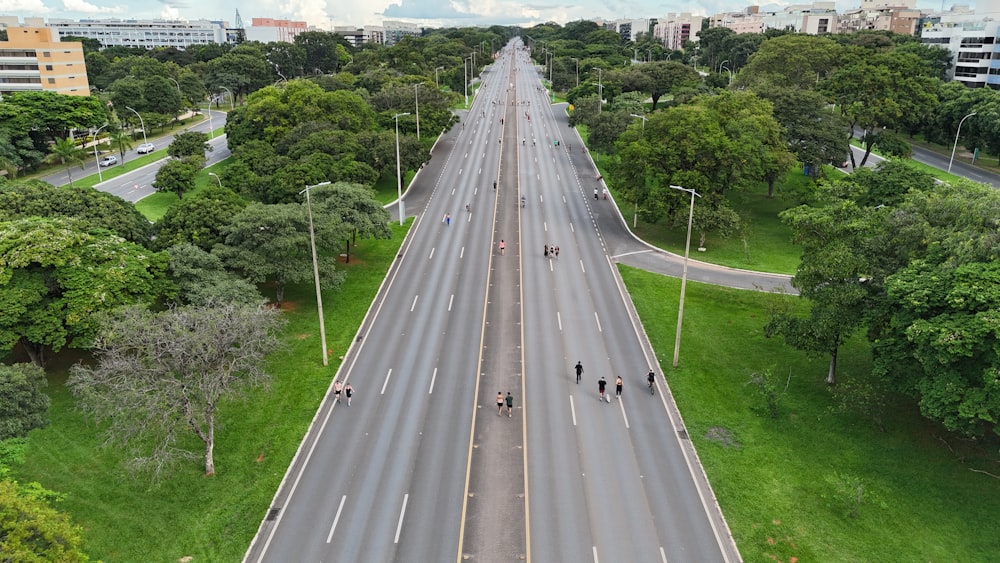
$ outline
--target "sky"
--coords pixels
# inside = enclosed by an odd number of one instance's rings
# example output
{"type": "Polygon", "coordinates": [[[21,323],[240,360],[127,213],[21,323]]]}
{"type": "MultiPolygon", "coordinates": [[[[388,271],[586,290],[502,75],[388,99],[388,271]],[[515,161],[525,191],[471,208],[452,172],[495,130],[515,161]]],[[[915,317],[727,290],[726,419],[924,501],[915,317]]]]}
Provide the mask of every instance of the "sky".
{"type": "MultiPolygon", "coordinates": [[[[562,24],[580,19],[663,18],[666,14],[687,12],[702,16],[729,11],[740,11],[753,2],[744,0],[292,0],[125,0],[0,0],[0,16],[34,17],[75,19],[141,19],[226,20],[233,26],[237,9],[246,27],[254,17],[297,20],[322,29],[340,26],[380,25],[383,20],[404,20],[428,27],[510,25],[526,26],[552,21],[562,24]]],[[[807,0],[792,2],[780,1],[761,4],[764,9],[780,9],[782,5],[811,3],[807,0]]],[[[860,0],[837,0],[837,10],[841,11],[858,7],[860,0]]],[[[931,0],[918,0],[917,7],[940,10],[942,4],[931,0]]],[[[959,2],[975,6],[974,1],[959,2]]]]}

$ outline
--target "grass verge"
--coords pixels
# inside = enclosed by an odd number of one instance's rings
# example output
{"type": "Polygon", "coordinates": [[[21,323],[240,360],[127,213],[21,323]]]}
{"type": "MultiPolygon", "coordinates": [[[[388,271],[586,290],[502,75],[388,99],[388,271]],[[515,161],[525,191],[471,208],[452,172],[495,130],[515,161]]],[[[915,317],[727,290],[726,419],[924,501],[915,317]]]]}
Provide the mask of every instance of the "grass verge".
{"type": "MultiPolygon", "coordinates": [[[[908,400],[889,405],[884,414],[886,432],[880,432],[864,417],[834,412],[835,403],[824,380],[828,359],[807,356],[761,334],[772,301],[796,298],[688,283],[685,304],[684,329],[679,368],[666,370],[667,379],[711,483],[745,561],[992,561],[1000,551],[1000,503],[994,479],[969,470],[996,468],[996,452],[957,440],[922,418],[908,400]],[[781,393],[777,418],[760,413],[761,403],[748,381],[752,372],[772,369],[781,393]],[[862,483],[867,489],[857,517],[850,518],[843,488],[846,483],[862,483]]],[[[622,275],[662,365],[670,366],[680,281],[621,266],[622,275]]],[[[841,348],[839,375],[842,381],[863,377],[870,369],[866,343],[857,338],[841,348]]]]}
{"type": "Polygon", "coordinates": [[[36,481],[67,496],[58,508],[69,513],[75,523],[83,525],[88,553],[104,561],[177,561],[189,555],[195,561],[237,561],[241,560],[314,413],[353,338],[407,231],[394,223],[392,240],[364,240],[355,248],[350,264],[340,264],[348,275],[341,289],[324,293],[328,345],[331,351],[330,366],[324,369],[316,349],[320,348],[314,295],[311,283],[286,289],[288,324],[284,336],[284,347],[269,357],[269,370],[273,377],[270,388],[252,393],[246,402],[223,404],[218,416],[216,455],[217,477],[205,478],[198,460],[184,463],[170,478],[154,485],[147,480],[131,478],[122,472],[122,459],[116,451],[100,448],[97,429],[78,413],[64,384],[67,367],[77,358],[61,355],[62,364],[50,368],[51,426],[32,432],[27,462],[16,471],[21,482],[36,481]]]}

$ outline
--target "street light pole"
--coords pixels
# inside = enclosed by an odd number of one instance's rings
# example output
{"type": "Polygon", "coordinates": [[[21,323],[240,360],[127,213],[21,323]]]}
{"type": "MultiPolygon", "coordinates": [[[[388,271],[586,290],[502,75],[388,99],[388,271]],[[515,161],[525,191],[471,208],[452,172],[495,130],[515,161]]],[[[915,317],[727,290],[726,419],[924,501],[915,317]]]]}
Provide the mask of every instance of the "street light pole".
{"type": "Polygon", "coordinates": [[[436,88],[440,88],[438,75],[438,71],[443,69],[446,67],[442,66],[440,66],[435,68],[435,78],[436,88]]]}
{"type": "Polygon", "coordinates": [[[394,114],[395,126],[396,152],[397,168],[397,184],[398,206],[400,225],[403,226],[405,219],[405,213],[401,189],[401,172],[400,157],[399,138],[398,117],[408,115],[408,112],[394,114]]]}
{"type": "Polygon", "coordinates": [[[962,125],[967,118],[977,115],[977,112],[973,112],[963,117],[960,121],[956,134],[955,141],[953,146],[953,150],[949,161],[949,165],[947,170],[950,174],[953,162],[962,125]]]}
{"type": "Polygon", "coordinates": [[[97,137],[101,130],[109,124],[107,123],[98,128],[94,135],[94,146],[95,162],[97,165],[99,176],[99,182],[103,182],[103,180],[100,163],[98,156],[97,143],[97,137]]]}
{"type": "Polygon", "coordinates": [[[465,62],[469,60],[468,56],[467,58],[463,58],[464,81],[465,103],[465,107],[468,108],[468,67],[465,62]]]}
{"type": "Polygon", "coordinates": [[[673,362],[673,368],[678,366],[681,333],[686,286],[690,243],[693,218],[694,200],[695,196],[702,197],[693,189],[684,188],[680,186],[670,185],[670,188],[690,193],[691,197],[684,260],[678,315],[673,362]]]}
{"type": "MultiPolygon", "coordinates": [[[[321,186],[330,185],[329,181],[314,185],[308,186],[298,194],[300,195],[304,192],[306,194],[309,229],[311,250],[313,266],[320,331],[322,351],[322,359],[324,367],[328,365],[328,357],[323,308],[322,304],[321,289],[318,268],[318,262],[315,239],[313,220],[311,209],[310,189],[321,186]]],[[[216,174],[209,173],[214,176],[216,174]]]]}
{"type": "Polygon", "coordinates": [[[140,124],[142,129],[144,144],[148,143],[147,142],[146,134],[143,120],[140,114],[135,110],[128,106],[124,106],[129,110],[136,114],[140,121],[140,124]]]}
{"type": "Polygon", "coordinates": [[[570,58],[576,62],[576,85],[578,88],[579,84],[579,59],[574,57],[570,58]]]}
{"type": "Polygon", "coordinates": [[[600,68],[598,68],[599,74],[599,113],[601,113],[603,102],[603,94],[602,77],[602,72],[604,71],[600,68]]]}
{"type": "Polygon", "coordinates": [[[223,188],[221,181],[221,180],[218,175],[212,172],[208,172],[208,175],[215,177],[217,181],[220,188],[223,188]]]}
{"type": "MultiPolygon", "coordinates": [[[[226,91],[230,96],[231,106],[231,110],[234,109],[234,95],[232,91],[226,87],[224,86],[220,86],[220,88],[226,91]]],[[[282,79],[284,80],[284,78],[282,75],[282,79]]]]}
{"type": "MultiPolygon", "coordinates": [[[[637,227],[638,196],[638,190],[637,190],[634,201],[634,209],[633,230],[637,227]]],[[[630,114],[631,117],[638,118],[642,120],[642,131],[644,137],[644,128],[647,118],[645,115],[634,114],[630,114]]]]}
{"type": "Polygon", "coordinates": [[[420,139],[420,131],[419,108],[419,103],[418,90],[420,83],[414,84],[415,97],[416,131],[416,135],[418,142],[420,139]]]}
{"type": "Polygon", "coordinates": [[[732,70],[724,63],[720,66],[720,73],[722,69],[723,69],[727,70],[729,74],[729,85],[731,85],[732,84],[733,76],[732,70]]]}

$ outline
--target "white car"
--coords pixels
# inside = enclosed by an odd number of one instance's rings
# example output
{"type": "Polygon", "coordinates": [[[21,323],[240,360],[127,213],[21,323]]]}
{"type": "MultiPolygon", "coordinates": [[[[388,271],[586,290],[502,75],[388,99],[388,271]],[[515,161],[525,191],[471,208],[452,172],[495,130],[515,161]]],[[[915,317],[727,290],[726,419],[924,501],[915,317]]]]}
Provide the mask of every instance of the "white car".
{"type": "Polygon", "coordinates": [[[151,143],[144,143],[139,145],[137,149],[137,154],[147,154],[155,151],[155,146],[151,143]]]}
{"type": "Polygon", "coordinates": [[[105,167],[113,165],[118,163],[118,157],[114,155],[110,155],[103,157],[100,161],[100,166],[105,167]]]}

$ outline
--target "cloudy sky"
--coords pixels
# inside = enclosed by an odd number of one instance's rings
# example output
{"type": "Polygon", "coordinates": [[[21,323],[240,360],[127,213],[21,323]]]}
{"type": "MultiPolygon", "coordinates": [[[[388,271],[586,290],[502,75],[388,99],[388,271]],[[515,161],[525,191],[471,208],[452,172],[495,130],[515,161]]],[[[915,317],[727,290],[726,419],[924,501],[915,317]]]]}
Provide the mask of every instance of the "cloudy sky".
{"type": "MultiPolygon", "coordinates": [[[[500,24],[527,25],[549,21],[561,23],[581,19],[662,17],[671,12],[688,12],[698,15],[740,10],[753,2],[743,0],[207,0],[0,0],[0,15],[9,16],[79,19],[83,18],[166,19],[223,19],[233,24],[237,8],[246,26],[255,17],[299,20],[318,27],[378,25],[386,18],[415,22],[428,26],[468,26],[500,24]]],[[[837,0],[837,9],[842,10],[858,7],[861,0],[837,0]]],[[[917,6],[940,9],[941,4],[932,0],[918,0],[917,6]]],[[[797,2],[760,2],[771,8],[786,4],[808,3],[801,0],[797,2]]],[[[974,1],[964,3],[975,5],[974,1]]]]}

